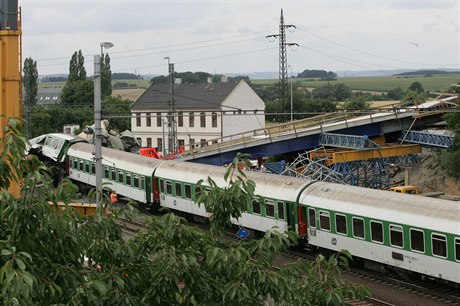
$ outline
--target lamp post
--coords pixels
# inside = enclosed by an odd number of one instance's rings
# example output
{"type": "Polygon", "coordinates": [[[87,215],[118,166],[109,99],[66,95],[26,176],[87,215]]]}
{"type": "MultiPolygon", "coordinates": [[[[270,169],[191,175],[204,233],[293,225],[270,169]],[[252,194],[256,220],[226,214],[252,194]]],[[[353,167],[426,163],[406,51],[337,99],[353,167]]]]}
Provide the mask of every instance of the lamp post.
{"type": "Polygon", "coordinates": [[[290,119],[291,123],[293,120],[293,83],[292,76],[293,78],[292,71],[292,67],[293,66],[289,65],[291,71],[290,94],[290,111],[291,109],[290,119]]]}
{"type": "Polygon", "coordinates": [[[113,43],[109,42],[100,42],[101,51],[101,55],[94,55],[94,107],[95,129],[95,150],[94,157],[95,161],[96,189],[96,200],[97,210],[100,215],[102,215],[102,156],[101,113],[101,58],[103,47],[107,49],[113,47],[113,43]]]}

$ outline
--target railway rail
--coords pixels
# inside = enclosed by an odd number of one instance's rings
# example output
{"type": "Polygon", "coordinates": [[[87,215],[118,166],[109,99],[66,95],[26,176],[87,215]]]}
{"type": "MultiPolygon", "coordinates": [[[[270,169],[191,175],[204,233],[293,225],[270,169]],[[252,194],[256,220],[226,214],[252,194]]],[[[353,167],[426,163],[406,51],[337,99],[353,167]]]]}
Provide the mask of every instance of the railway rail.
{"type": "MultiPolygon", "coordinates": [[[[398,290],[402,296],[409,294],[418,296],[427,301],[431,301],[447,305],[460,305],[460,294],[456,288],[448,287],[436,282],[426,281],[409,282],[405,280],[397,275],[382,275],[375,272],[363,269],[354,268],[344,271],[344,275],[358,279],[365,285],[372,283],[377,283],[381,286],[394,290],[398,290]]],[[[294,250],[289,250],[282,253],[279,258],[275,263],[278,266],[285,264],[291,263],[298,260],[314,260],[317,254],[313,251],[302,252],[294,250]]],[[[127,220],[123,219],[118,222],[122,228],[123,232],[129,235],[132,235],[140,231],[147,231],[143,223],[135,220],[127,220]]],[[[380,298],[373,297],[362,301],[354,301],[350,300],[346,301],[346,305],[353,306],[366,306],[370,305],[383,306],[389,306],[396,305],[380,298]]],[[[238,240],[234,232],[228,231],[224,233],[226,237],[233,240],[238,240]]],[[[190,221],[190,225],[198,227],[205,230],[207,229],[206,225],[190,221]]]]}

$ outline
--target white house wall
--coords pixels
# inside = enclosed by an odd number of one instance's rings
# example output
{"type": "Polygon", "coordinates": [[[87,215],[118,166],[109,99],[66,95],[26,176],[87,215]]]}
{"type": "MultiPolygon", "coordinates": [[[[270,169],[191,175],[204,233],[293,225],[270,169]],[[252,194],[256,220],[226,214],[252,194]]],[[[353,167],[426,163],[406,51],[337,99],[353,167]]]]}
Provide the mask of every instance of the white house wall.
{"type": "Polygon", "coordinates": [[[236,88],[232,92],[224,101],[222,104],[222,109],[226,114],[222,119],[222,131],[223,137],[230,135],[241,133],[257,129],[265,128],[265,104],[246,82],[240,82],[236,88]]]}
{"type": "MultiPolygon", "coordinates": [[[[191,110],[182,110],[178,107],[177,112],[183,111],[183,126],[177,125],[177,140],[183,140],[188,150],[191,138],[198,146],[204,139],[209,145],[214,140],[221,137],[263,128],[265,127],[265,104],[245,81],[240,81],[238,85],[233,90],[222,103],[214,108],[204,109],[194,109],[194,127],[190,126],[190,115],[191,110]],[[217,115],[217,126],[212,127],[212,114],[214,111],[217,115]],[[205,112],[205,127],[201,127],[200,112],[205,112]],[[240,113],[237,109],[241,109],[240,113]]],[[[141,141],[141,147],[147,147],[150,143],[152,147],[159,147],[159,140],[163,138],[163,127],[157,125],[157,112],[161,112],[162,120],[167,121],[167,110],[160,110],[146,109],[133,111],[131,119],[131,130],[135,137],[141,141]],[[136,114],[141,113],[140,121],[142,123],[138,127],[136,114]],[[151,119],[151,124],[147,127],[147,114],[150,113],[151,119]]],[[[167,123],[164,126],[164,143],[167,143],[168,128],[167,123]]]]}

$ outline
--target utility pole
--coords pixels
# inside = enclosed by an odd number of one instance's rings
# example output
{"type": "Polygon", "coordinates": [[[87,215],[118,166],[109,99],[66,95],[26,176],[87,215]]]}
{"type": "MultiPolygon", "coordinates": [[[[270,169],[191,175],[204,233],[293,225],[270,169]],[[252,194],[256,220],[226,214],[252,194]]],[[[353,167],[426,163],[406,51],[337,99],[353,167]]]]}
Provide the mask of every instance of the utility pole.
{"type": "Polygon", "coordinates": [[[174,68],[174,64],[170,62],[170,57],[165,57],[168,61],[168,69],[170,80],[169,100],[168,121],[168,153],[173,154],[176,149],[177,138],[176,115],[174,87],[175,80],[174,75],[175,73],[174,68]]]}
{"type": "Polygon", "coordinates": [[[287,59],[286,46],[300,46],[296,43],[287,43],[286,40],[285,30],[291,28],[295,29],[297,27],[294,25],[285,25],[284,23],[283,10],[281,9],[280,23],[279,28],[279,34],[265,36],[269,39],[272,38],[273,39],[279,38],[279,88],[280,102],[282,106],[283,121],[286,121],[286,117],[288,94],[288,84],[287,59]]]}

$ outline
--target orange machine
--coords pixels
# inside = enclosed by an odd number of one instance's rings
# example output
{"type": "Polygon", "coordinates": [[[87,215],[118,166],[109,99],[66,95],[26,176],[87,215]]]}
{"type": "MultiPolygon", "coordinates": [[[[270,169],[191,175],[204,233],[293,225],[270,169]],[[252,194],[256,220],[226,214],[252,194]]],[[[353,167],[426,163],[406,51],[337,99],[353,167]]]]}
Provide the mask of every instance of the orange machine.
{"type": "MultiPolygon", "coordinates": [[[[22,76],[21,72],[22,68],[21,43],[21,29],[20,14],[17,0],[0,0],[0,115],[4,115],[0,119],[0,138],[4,138],[3,131],[8,118],[13,117],[20,118],[22,115],[22,105],[21,101],[22,97],[22,87],[21,83],[22,76]]],[[[12,182],[9,191],[16,196],[20,196],[20,190],[19,183],[12,182]]]]}

